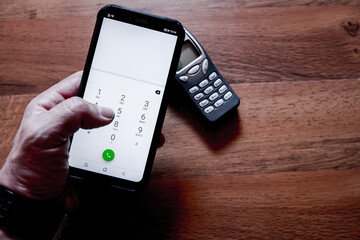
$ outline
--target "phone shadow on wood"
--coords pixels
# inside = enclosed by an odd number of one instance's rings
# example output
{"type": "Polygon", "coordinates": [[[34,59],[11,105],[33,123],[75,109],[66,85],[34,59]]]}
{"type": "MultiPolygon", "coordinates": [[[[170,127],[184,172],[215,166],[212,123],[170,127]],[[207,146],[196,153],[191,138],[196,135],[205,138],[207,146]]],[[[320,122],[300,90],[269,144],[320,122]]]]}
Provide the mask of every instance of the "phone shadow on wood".
{"type": "Polygon", "coordinates": [[[237,138],[241,136],[242,132],[242,125],[241,118],[239,113],[238,108],[228,113],[220,119],[214,123],[208,121],[192,106],[192,102],[187,98],[189,97],[178,90],[172,92],[175,92],[170,100],[170,106],[174,111],[177,117],[184,120],[184,124],[190,125],[194,130],[203,140],[207,144],[211,150],[216,152],[223,150],[233,142],[237,138]],[[177,100],[181,98],[181,101],[177,100]]]}
{"type": "Polygon", "coordinates": [[[60,239],[127,239],[172,239],[177,234],[182,233],[178,223],[187,219],[186,212],[181,211],[184,207],[184,200],[182,188],[179,181],[164,181],[160,179],[156,179],[150,182],[150,185],[146,191],[139,193],[128,193],[112,189],[104,189],[92,190],[90,195],[89,192],[79,208],[71,217],[60,239]]]}

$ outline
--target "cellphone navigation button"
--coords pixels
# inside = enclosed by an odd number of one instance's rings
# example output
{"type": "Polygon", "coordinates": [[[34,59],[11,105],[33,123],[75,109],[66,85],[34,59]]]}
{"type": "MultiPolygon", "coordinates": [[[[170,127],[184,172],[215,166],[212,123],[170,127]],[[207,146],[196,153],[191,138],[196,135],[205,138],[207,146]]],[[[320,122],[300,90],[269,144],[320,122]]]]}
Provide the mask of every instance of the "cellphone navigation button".
{"type": "Polygon", "coordinates": [[[202,64],[202,70],[205,75],[208,69],[208,61],[209,60],[205,59],[202,64]]]}
{"type": "Polygon", "coordinates": [[[178,78],[183,82],[187,82],[189,77],[185,75],[181,76],[178,78]]]}
{"type": "Polygon", "coordinates": [[[199,71],[200,67],[199,65],[196,65],[192,67],[188,72],[188,74],[193,75],[197,73],[199,71]]]}

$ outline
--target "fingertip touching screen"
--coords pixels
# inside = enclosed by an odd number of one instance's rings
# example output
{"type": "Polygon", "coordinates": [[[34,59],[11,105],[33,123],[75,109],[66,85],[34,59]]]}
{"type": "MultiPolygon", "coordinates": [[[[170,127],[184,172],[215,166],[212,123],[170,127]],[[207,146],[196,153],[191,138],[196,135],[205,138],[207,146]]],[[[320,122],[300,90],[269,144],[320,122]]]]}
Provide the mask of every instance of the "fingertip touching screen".
{"type": "Polygon", "coordinates": [[[73,167],[135,182],[140,182],[143,176],[164,92],[177,39],[177,36],[104,17],[101,27],[83,98],[92,103],[112,108],[116,114],[112,123],[104,127],[88,130],[81,129],[74,134],[69,154],[69,164],[73,167]]]}

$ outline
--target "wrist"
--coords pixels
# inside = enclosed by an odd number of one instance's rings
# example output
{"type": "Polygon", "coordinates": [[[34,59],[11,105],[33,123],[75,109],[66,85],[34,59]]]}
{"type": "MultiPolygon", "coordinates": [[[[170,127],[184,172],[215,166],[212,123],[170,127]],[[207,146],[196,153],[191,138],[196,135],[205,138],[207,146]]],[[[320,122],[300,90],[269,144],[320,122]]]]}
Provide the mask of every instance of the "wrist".
{"type": "Polygon", "coordinates": [[[27,154],[21,149],[20,150],[13,147],[4,165],[0,170],[0,185],[1,185],[25,197],[37,200],[44,200],[57,198],[63,194],[67,179],[68,171],[67,165],[59,171],[49,171],[49,167],[39,165],[43,162],[48,161],[40,156],[27,154]]]}
{"type": "Polygon", "coordinates": [[[55,232],[60,220],[64,213],[63,209],[57,204],[56,200],[36,200],[25,197],[1,185],[0,186],[0,228],[4,230],[8,234],[13,237],[37,237],[41,235],[47,238],[52,237],[51,235],[55,232]]]}
{"type": "Polygon", "coordinates": [[[12,171],[11,166],[9,159],[8,159],[3,166],[0,171],[0,185],[7,188],[8,189],[25,197],[31,198],[35,198],[32,195],[30,190],[24,185],[20,179],[19,175],[12,171]]]}

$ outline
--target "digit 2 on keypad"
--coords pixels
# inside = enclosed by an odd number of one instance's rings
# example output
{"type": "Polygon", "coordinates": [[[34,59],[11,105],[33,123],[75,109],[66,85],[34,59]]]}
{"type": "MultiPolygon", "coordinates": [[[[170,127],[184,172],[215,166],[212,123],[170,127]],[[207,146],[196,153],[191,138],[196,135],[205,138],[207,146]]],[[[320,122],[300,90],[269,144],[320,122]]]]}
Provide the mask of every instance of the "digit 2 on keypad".
{"type": "Polygon", "coordinates": [[[176,79],[185,91],[200,112],[208,121],[215,122],[228,112],[240,105],[240,99],[215,67],[205,50],[191,33],[185,27],[185,36],[180,58],[176,74],[176,79]]]}

